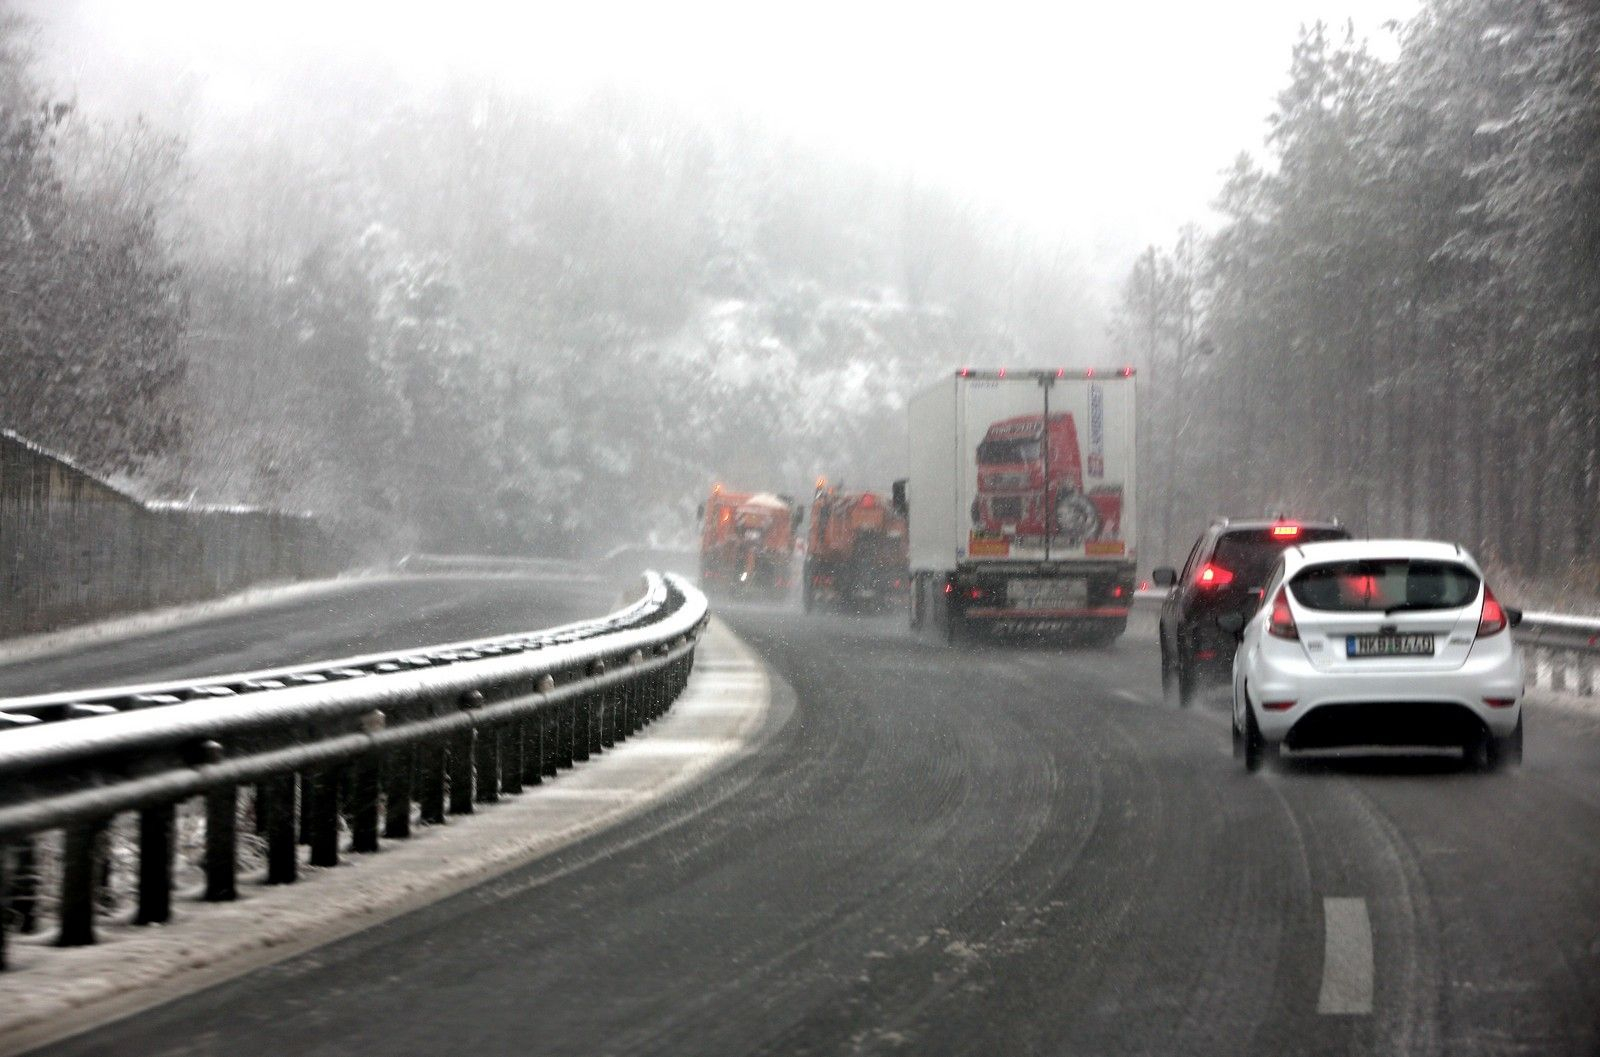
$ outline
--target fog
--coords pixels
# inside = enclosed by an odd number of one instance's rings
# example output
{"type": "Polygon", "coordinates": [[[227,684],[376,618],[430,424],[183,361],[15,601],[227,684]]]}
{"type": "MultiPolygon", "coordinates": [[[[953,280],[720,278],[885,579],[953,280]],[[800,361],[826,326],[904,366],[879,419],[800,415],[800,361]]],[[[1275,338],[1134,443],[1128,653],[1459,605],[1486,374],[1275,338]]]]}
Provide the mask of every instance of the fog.
{"type": "Polygon", "coordinates": [[[1271,508],[1337,513],[1373,532],[1449,534],[1533,575],[1593,576],[1596,459],[1593,222],[1581,159],[1593,155],[1587,14],[1554,0],[1531,11],[1486,0],[1315,0],[1058,8],[802,7],[453,4],[227,4],[14,3],[4,48],[9,99],[73,104],[26,127],[26,192],[52,204],[62,255],[85,231],[104,258],[72,294],[56,281],[67,259],[34,239],[18,288],[41,291],[17,326],[50,340],[16,343],[5,393],[7,421],[29,436],[152,492],[311,511],[381,551],[413,546],[587,555],[621,543],[688,541],[696,502],[712,481],[798,493],[817,475],[880,487],[904,471],[904,401],[925,380],[962,363],[1140,367],[1145,553],[1166,560],[1214,512],[1271,508]],[[1493,421],[1533,453],[1538,474],[1510,476],[1477,424],[1493,421]],[[1547,447],[1549,422],[1582,442],[1547,447]]]}

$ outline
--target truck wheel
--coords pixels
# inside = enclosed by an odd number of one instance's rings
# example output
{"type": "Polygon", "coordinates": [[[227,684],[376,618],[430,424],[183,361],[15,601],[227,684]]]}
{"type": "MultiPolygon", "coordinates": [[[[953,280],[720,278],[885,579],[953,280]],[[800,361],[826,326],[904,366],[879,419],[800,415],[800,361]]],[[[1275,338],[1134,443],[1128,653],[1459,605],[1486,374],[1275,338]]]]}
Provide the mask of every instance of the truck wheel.
{"type": "Polygon", "coordinates": [[[957,604],[951,596],[944,596],[945,632],[945,640],[947,644],[953,646],[959,644],[966,636],[965,622],[957,604]]]}
{"type": "Polygon", "coordinates": [[[922,593],[922,579],[919,575],[911,581],[911,588],[908,593],[909,603],[909,615],[910,627],[914,630],[920,630],[924,622],[924,603],[922,593]]]}
{"type": "Polygon", "coordinates": [[[1469,764],[1480,770],[1493,773],[1522,762],[1523,725],[1520,716],[1518,723],[1512,734],[1501,737],[1490,736],[1486,733],[1473,745],[1468,746],[1465,754],[1469,764]]]}

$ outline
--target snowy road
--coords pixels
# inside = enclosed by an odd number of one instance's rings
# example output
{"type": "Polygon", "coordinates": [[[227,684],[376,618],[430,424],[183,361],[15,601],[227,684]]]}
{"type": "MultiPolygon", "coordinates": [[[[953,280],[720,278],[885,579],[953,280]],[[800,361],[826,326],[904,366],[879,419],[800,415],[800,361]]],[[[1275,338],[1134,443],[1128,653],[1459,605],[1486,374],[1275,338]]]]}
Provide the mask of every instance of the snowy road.
{"type": "Polygon", "coordinates": [[[1525,768],[1486,778],[1439,759],[1300,764],[1250,779],[1232,761],[1220,705],[1179,713],[1160,704],[1153,642],[1127,639],[1111,651],[1050,654],[994,648],[954,652],[908,639],[898,623],[724,609],[724,615],[793,690],[793,711],[762,749],[690,792],[612,831],[365,933],[48,1049],[58,1055],[631,1054],[1265,1054],[1594,1054],[1600,1046],[1600,731],[1582,717],[1531,712],[1525,768]]]}
{"type": "Polygon", "coordinates": [[[600,580],[543,578],[537,581],[502,575],[437,573],[418,577],[380,576],[323,584],[262,603],[225,608],[218,613],[178,625],[91,643],[47,656],[0,663],[0,697],[25,696],[69,689],[122,685],[255,670],[532,630],[593,617],[618,607],[619,585],[600,580]]]}

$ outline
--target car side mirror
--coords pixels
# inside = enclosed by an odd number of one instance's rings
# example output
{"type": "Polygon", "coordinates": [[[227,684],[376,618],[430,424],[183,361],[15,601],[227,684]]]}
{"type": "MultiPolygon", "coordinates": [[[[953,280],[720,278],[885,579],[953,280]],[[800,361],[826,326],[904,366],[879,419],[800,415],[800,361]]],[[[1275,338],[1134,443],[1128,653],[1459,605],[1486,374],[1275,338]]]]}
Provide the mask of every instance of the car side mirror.
{"type": "Polygon", "coordinates": [[[1176,570],[1170,567],[1158,567],[1152,571],[1152,580],[1157,586],[1169,588],[1176,584],[1177,578],[1176,570]]]}
{"type": "Polygon", "coordinates": [[[1217,626],[1227,633],[1236,637],[1241,635],[1246,622],[1244,616],[1237,612],[1226,612],[1217,616],[1216,621],[1217,626]]]}
{"type": "Polygon", "coordinates": [[[1523,623],[1524,612],[1520,608],[1509,607],[1504,607],[1509,626],[1513,628],[1519,627],[1523,623]]]}

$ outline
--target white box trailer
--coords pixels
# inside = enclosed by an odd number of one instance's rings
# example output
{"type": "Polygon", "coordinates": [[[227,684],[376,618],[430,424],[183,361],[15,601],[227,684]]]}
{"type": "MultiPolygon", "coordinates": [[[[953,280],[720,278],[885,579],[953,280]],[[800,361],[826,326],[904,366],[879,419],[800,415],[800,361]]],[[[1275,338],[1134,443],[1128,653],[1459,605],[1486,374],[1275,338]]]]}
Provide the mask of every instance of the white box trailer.
{"type": "Polygon", "coordinates": [[[980,624],[1002,634],[1061,634],[1107,644],[1123,632],[1134,591],[1136,519],[1136,380],[1131,367],[1107,371],[964,369],[916,394],[909,408],[909,478],[897,488],[896,500],[907,508],[912,591],[911,624],[952,638],[980,624]]]}

